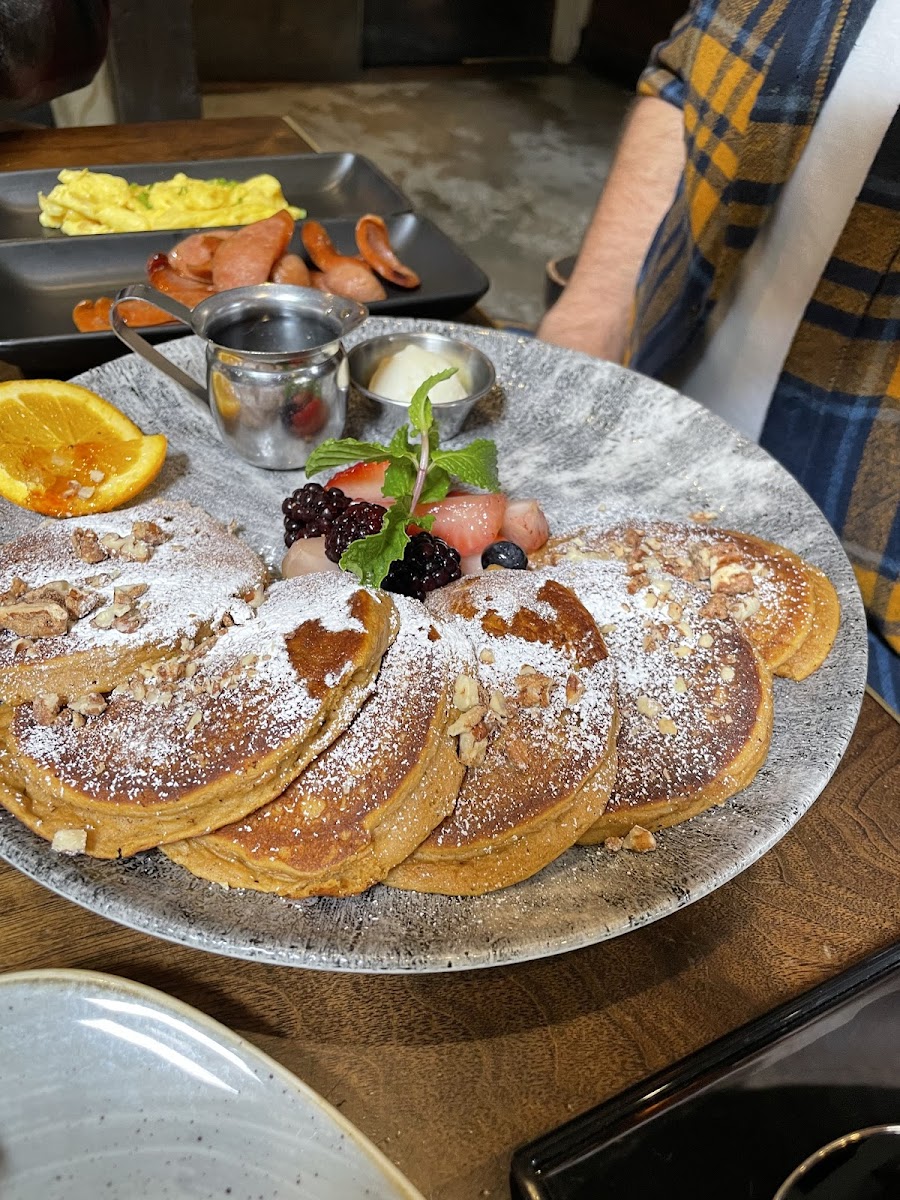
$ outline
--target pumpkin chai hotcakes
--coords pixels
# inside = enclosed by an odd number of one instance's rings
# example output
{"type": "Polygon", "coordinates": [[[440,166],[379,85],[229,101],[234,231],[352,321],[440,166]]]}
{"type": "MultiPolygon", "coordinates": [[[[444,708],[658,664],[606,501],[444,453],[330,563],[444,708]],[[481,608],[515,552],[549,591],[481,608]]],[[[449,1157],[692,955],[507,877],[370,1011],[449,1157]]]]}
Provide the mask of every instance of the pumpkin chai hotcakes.
{"type": "Polygon", "coordinates": [[[82,831],[85,851],[97,857],[115,857],[209,831],[246,815],[284,790],[314,756],[343,731],[370,692],[382,657],[396,630],[394,606],[387,595],[362,589],[349,576],[326,574],[275,584],[256,612],[190,651],[141,670],[86,716],[68,709],[47,721],[38,705],[21,705],[14,713],[8,736],[20,782],[14,795],[0,799],[33,830],[50,839],[61,831],[82,831]]]}
{"type": "Polygon", "coordinates": [[[460,757],[467,769],[454,810],[407,860],[390,872],[388,885],[412,890],[453,894],[480,894],[528,878],[568,849],[594,822],[605,808],[614,779],[617,714],[611,666],[604,642],[590,614],[567,587],[531,572],[497,570],[463,580],[430,594],[429,607],[473,643],[476,673],[456,680],[454,701],[460,716],[450,730],[460,736],[460,757]]]}
{"type": "Polygon", "coordinates": [[[637,580],[660,574],[694,583],[709,593],[704,615],[732,618],[756,647],[773,673],[799,681],[817,669],[828,655],[837,633],[841,613],[837,595],[827,576],[792,551],[752,535],[701,524],[690,525],[650,520],[584,527],[572,534],[551,538],[535,559],[535,565],[551,565],[564,559],[575,560],[597,556],[622,560],[637,580]]]}
{"type": "Polygon", "coordinates": [[[773,716],[771,675],[758,653],[732,620],[702,616],[709,595],[696,587],[661,575],[639,583],[622,560],[614,558],[564,562],[545,572],[573,589],[600,626],[615,668],[621,722],[617,742],[617,772],[613,794],[603,814],[579,840],[586,844],[628,834],[636,825],[649,831],[681,822],[745,788],[765,759],[771,737],[773,716]]]}
{"type": "Polygon", "coordinates": [[[417,601],[396,596],[399,632],[383,659],[376,688],[346,732],[300,774],[280,797],[241,820],[207,835],[164,846],[166,855],[202,877],[234,887],[248,887],[292,897],[355,894],[384,879],[392,867],[407,857],[452,810],[464,772],[450,728],[460,713],[453,705],[455,681],[464,668],[471,673],[474,656],[470,644],[417,601]]]}
{"type": "Polygon", "coordinates": [[[261,558],[204,511],[185,502],[154,501],[117,512],[46,522],[0,548],[0,702],[17,705],[44,693],[67,699],[98,691],[108,691],[142,664],[176,653],[184,641],[198,641],[260,600],[267,573],[261,558]]]}

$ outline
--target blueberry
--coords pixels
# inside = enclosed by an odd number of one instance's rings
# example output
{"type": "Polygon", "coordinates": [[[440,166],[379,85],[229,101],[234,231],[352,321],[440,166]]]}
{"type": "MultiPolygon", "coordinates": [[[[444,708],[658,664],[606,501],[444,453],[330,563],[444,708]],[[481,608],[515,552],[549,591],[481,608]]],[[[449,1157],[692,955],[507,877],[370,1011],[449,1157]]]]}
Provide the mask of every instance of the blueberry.
{"type": "Polygon", "coordinates": [[[481,567],[498,566],[508,569],[525,569],[528,564],[527,556],[520,546],[510,541],[497,541],[486,548],[483,552],[481,558],[481,567]]]}

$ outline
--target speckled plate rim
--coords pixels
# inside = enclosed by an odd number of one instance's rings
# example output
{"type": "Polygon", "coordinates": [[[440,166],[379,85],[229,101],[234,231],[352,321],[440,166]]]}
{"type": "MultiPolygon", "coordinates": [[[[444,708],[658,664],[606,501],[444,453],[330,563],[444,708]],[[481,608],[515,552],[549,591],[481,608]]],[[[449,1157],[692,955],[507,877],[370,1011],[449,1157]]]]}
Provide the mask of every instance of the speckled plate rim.
{"type": "MultiPolygon", "coordinates": [[[[303,1103],[316,1110],[322,1118],[352,1141],[361,1154],[382,1177],[382,1181],[395,1190],[397,1200],[426,1200],[423,1196],[388,1158],[353,1124],[338,1110],[284,1066],[231,1029],[190,1005],[160,990],[113,974],[78,968],[39,968],[0,974],[0,1002],[10,989],[24,988],[37,990],[67,988],[88,997],[94,995],[139,1002],[148,1008],[172,1016],[205,1036],[218,1047],[227,1049],[249,1067],[257,1069],[258,1076],[271,1076],[273,1091],[283,1088],[292,1093],[303,1103]]],[[[68,1043],[64,1038],[61,1043],[63,1054],[68,1043]]],[[[4,1025],[0,1022],[0,1048],[4,1025]]]]}
{"type": "MultiPolygon", "coordinates": [[[[853,572],[839,541],[816,506],[780,465],[698,405],[667,387],[621,367],[506,332],[429,320],[371,318],[346,344],[383,332],[426,329],[458,336],[481,347],[496,363],[499,387],[473,415],[461,440],[504,427],[502,399],[516,417],[515,399],[521,389],[556,387],[577,422],[595,420],[596,449],[586,448],[581,425],[556,479],[536,471],[531,459],[552,445],[554,415],[534,406],[529,415],[552,423],[523,449],[517,424],[509,452],[501,451],[501,469],[511,492],[523,496],[530,487],[548,506],[555,529],[562,525],[558,500],[564,491],[571,520],[569,489],[596,475],[598,462],[615,463],[627,479],[633,512],[649,511],[645,492],[657,506],[672,502],[660,483],[660,428],[686,455],[688,478],[668,473],[679,495],[707,508],[691,472],[715,473],[726,502],[721,522],[782,541],[808,556],[829,575],[839,594],[843,616],[835,647],[821,670],[801,684],[775,679],[776,729],[768,760],[753,783],[726,804],[662,833],[656,855],[611,855],[599,848],[575,848],[522,884],[482,897],[428,897],[376,887],[360,897],[291,902],[250,892],[222,890],[188,876],[155,852],[115,864],[51,855],[45,842],[0,809],[0,856],[47,888],[115,922],[173,942],[245,960],[308,968],[365,973],[430,973],[507,965],[577,949],[642,927],[706,896],[756,862],[801,818],[831,778],[853,734],[864,695],[867,658],[865,615],[853,572]],[[761,493],[747,499],[747,480],[761,493]],[[581,477],[572,462],[582,452],[581,477]],[[647,471],[648,442],[654,469],[647,471]],[[789,720],[800,729],[787,735],[789,720]]],[[[111,373],[116,389],[105,393],[128,411],[128,397],[159,393],[154,413],[166,411],[186,439],[209,435],[202,415],[190,417],[174,385],[130,354],[78,378],[98,390],[111,373]]],[[[252,498],[281,496],[301,482],[301,474],[255,472],[252,498]]],[[[202,345],[193,337],[168,343],[164,352],[182,366],[201,371],[202,345]]],[[[365,438],[365,427],[352,416],[348,433],[365,438]]],[[[217,469],[242,474],[232,455],[217,469]]],[[[177,478],[167,494],[181,497],[177,478]]]]}

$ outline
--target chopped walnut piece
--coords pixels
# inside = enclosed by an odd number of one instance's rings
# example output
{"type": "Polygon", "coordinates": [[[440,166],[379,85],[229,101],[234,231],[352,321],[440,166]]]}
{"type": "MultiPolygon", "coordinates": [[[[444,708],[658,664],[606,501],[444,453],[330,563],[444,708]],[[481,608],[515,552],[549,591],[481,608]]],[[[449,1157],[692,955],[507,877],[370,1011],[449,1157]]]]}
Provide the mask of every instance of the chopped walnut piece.
{"type": "Polygon", "coordinates": [[[705,633],[698,638],[698,645],[702,648],[707,649],[712,647],[714,640],[711,634],[705,633]]]}
{"type": "Polygon", "coordinates": [[[113,628],[118,632],[126,634],[130,634],[136,632],[146,621],[146,615],[134,609],[129,609],[124,614],[115,616],[113,623],[113,628]]]}
{"type": "Polygon", "coordinates": [[[131,535],[123,541],[118,551],[118,556],[127,560],[142,563],[149,561],[152,555],[150,543],[138,540],[131,535]]]}
{"type": "Polygon", "coordinates": [[[486,740],[476,740],[472,732],[465,731],[460,734],[459,740],[458,757],[461,764],[467,767],[480,765],[485,759],[487,744],[486,740]]]}
{"type": "Polygon", "coordinates": [[[106,709],[106,700],[99,692],[90,692],[69,700],[67,706],[72,712],[87,716],[98,716],[106,709]]]}
{"type": "Polygon", "coordinates": [[[488,648],[480,650],[479,657],[479,661],[484,664],[493,664],[495,660],[494,652],[488,648]]]}
{"type": "Polygon", "coordinates": [[[56,693],[41,692],[34,700],[32,706],[32,715],[37,724],[44,726],[53,724],[60,712],[62,705],[60,697],[56,693]]]}
{"type": "Polygon", "coordinates": [[[720,620],[725,619],[729,616],[728,602],[723,594],[715,594],[710,596],[700,611],[701,615],[708,618],[720,620]]]}
{"type": "Polygon", "coordinates": [[[624,843],[624,838],[617,836],[612,836],[605,839],[603,844],[604,848],[614,853],[618,853],[623,849],[624,843]]]}
{"type": "Polygon", "coordinates": [[[5,604],[13,602],[22,598],[29,590],[28,585],[24,580],[17,576],[12,580],[9,588],[4,592],[0,594],[0,604],[5,604]]]}
{"type": "Polygon", "coordinates": [[[68,614],[64,606],[58,603],[49,601],[41,603],[16,603],[0,605],[0,628],[5,628],[22,637],[45,638],[65,635],[68,629],[68,614]]]}
{"type": "Polygon", "coordinates": [[[677,726],[669,717],[661,717],[658,723],[659,731],[665,735],[670,736],[674,736],[677,732],[677,726]]]}
{"type": "Polygon", "coordinates": [[[660,704],[645,694],[642,694],[637,697],[636,706],[639,712],[643,715],[650,718],[655,718],[660,712],[660,704]]]}
{"type": "Polygon", "coordinates": [[[553,680],[548,676],[531,668],[522,668],[515,681],[518,694],[518,702],[523,708],[548,707],[550,700],[550,696],[553,686],[553,680]]]}
{"type": "Polygon", "coordinates": [[[492,690],[489,703],[489,709],[502,719],[507,719],[509,715],[509,709],[505,698],[501,692],[496,688],[492,690]]]}
{"type": "Polygon", "coordinates": [[[101,629],[111,629],[116,618],[113,606],[107,606],[99,611],[94,617],[91,623],[94,627],[101,629]]]}
{"type": "Polygon", "coordinates": [[[675,601],[669,601],[667,605],[667,613],[670,619],[674,621],[680,621],[683,615],[683,609],[681,604],[675,601]]]}
{"type": "Polygon", "coordinates": [[[624,849],[639,853],[646,853],[655,850],[657,845],[655,837],[650,831],[636,824],[624,837],[623,844],[624,849]]]}
{"type": "Polygon", "coordinates": [[[729,683],[733,681],[735,677],[735,670],[733,666],[729,665],[723,665],[720,669],[720,676],[724,682],[729,683]]]}
{"type": "Polygon", "coordinates": [[[21,603],[37,604],[48,602],[64,604],[65,598],[70,586],[67,580],[54,580],[27,590],[21,597],[21,603]]]}
{"type": "Polygon", "coordinates": [[[527,770],[530,766],[529,754],[525,745],[519,739],[511,739],[504,745],[504,750],[508,758],[521,770],[527,770]]]}
{"type": "Polygon", "coordinates": [[[455,722],[449,728],[447,733],[451,736],[460,735],[464,732],[471,732],[482,720],[488,710],[485,705],[477,704],[463,712],[455,722]]]}
{"type": "Polygon", "coordinates": [[[60,829],[54,833],[51,843],[51,849],[56,852],[69,854],[84,853],[87,845],[87,832],[83,829],[60,829]]]}
{"type": "Polygon", "coordinates": [[[687,681],[681,676],[677,676],[674,682],[674,689],[676,693],[683,694],[688,691],[687,681]]]}
{"type": "Polygon", "coordinates": [[[566,684],[566,703],[569,708],[575,705],[583,698],[585,692],[585,687],[583,682],[574,674],[569,674],[566,684]]]}
{"type": "Polygon", "coordinates": [[[755,587],[754,580],[752,576],[743,564],[735,562],[726,564],[713,570],[710,579],[710,585],[712,592],[731,596],[752,593],[755,587]]]}
{"type": "Polygon", "coordinates": [[[124,604],[130,607],[133,602],[145,594],[148,590],[149,585],[145,584],[132,584],[134,585],[121,586],[114,588],[113,599],[114,605],[124,604]]]}
{"type": "Polygon", "coordinates": [[[110,555],[117,555],[122,546],[125,542],[125,537],[117,535],[111,532],[102,535],[99,540],[102,546],[108,551],[110,555]]]}
{"type": "Polygon", "coordinates": [[[90,564],[95,564],[107,559],[109,555],[107,547],[102,544],[95,531],[77,527],[72,533],[71,538],[74,550],[78,557],[83,561],[90,564]]]}
{"type": "Polygon", "coordinates": [[[171,535],[167,533],[155,522],[139,520],[132,523],[132,537],[137,541],[144,542],[150,546],[157,547],[169,539],[171,535]]]}
{"type": "Polygon", "coordinates": [[[454,707],[460,712],[464,712],[479,703],[478,685],[475,679],[461,672],[457,677],[454,687],[453,700],[454,707]]]}
{"type": "Polygon", "coordinates": [[[733,619],[739,622],[750,618],[756,615],[760,610],[761,606],[761,602],[758,596],[754,594],[748,594],[740,597],[728,605],[728,610],[733,619]]]}
{"type": "Polygon", "coordinates": [[[86,719],[84,715],[71,709],[67,709],[67,714],[69,717],[72,728],[79,729],[85,725],[86,719]]]}

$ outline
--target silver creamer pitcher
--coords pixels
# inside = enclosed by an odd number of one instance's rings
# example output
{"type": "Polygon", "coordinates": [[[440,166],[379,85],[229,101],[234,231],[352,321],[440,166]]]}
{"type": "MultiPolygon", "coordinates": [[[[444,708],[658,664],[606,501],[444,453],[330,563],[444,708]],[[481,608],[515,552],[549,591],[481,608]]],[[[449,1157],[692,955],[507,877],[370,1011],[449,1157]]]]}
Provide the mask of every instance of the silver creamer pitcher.
{"type": "Polygon", "coordinates": [[[251,464],[270,469],[302,468],[313,449],[326,438],[341,436],[345,422],[349,372],[341,338],[364,321],[369,311],[362,304],[313,289],[276,284],[242,287],[212,295],[191,309],[147,284],[136,283],[120,290],[113,303],[110,316],[113,330],[126,345],[180,385],[212,416],[223,440],[251,464]],[[206,388],[172,363],[124,322],[119,306],[130,298],[146,301],[179,319],[206,342],[206,388]]]}

